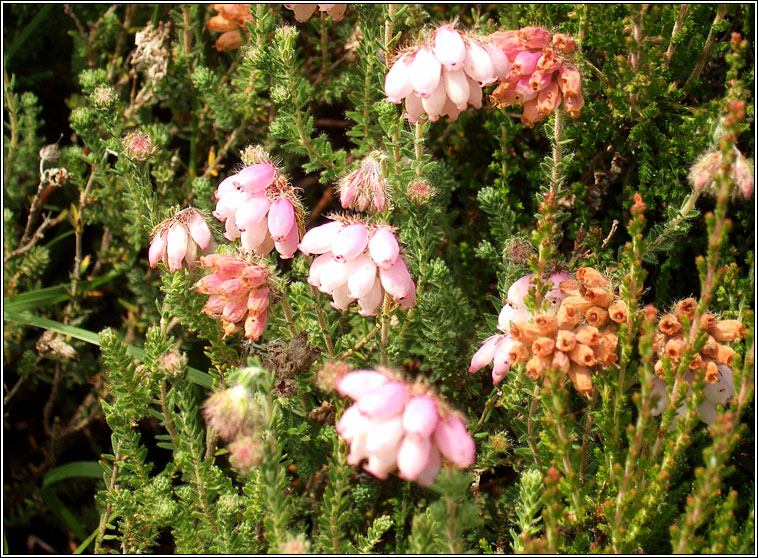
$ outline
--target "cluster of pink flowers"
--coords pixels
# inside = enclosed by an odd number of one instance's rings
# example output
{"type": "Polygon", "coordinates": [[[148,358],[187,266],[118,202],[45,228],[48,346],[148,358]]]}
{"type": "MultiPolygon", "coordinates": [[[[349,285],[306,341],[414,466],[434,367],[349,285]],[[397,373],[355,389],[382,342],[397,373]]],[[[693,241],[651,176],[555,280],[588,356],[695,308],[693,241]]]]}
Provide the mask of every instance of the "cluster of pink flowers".
{"type": "Polygon", "coordinates": [[[212,254],[201,258],[202,268],[209,269],[213,272],[201,279],[193,286],[198,293],[211,295],[203,309],[204,313],[221,320],[225,335],[230,335],[244,329],[244,337],[257,341],[265,329],[270,290],[268,286],[269,272],[263,266],[252,264],[240,257],[221,254],[212,254]]]}
{"type": "MultiPolygon", "coordinates": [[[[703,155],[693,166],[690,171],[689,177],[694,189],[698,192],[704,191],[717,196],[717,189],[715,183],[715,177],[722,162],[722,153],[717,150],[703,155]]],[[[731,170],[730,178],[738,186],[737,190],[746,200],[752,196],[754,188],[754,175],[753,164],[749,162],[741,152],[735,146],[735,160],[731,170]]]]}
{"type": "Polygon", "coordinates": [[[171,273],[181,269],[183,260],[189,269],[193,269],[197,258],[200,251],[213,250],[215,246],[210,230],[202,214],[194,208],[187,208],[159,224],[156,228],[149,248],[148,257],[150,266],[154,268],[162,260],[171,273]]]}
{"type": "MultiPolygon", "coordinates": [[[[513,363],[513,349],[516,342],[510,335],[510,329],[513,324],[530,321],[533,316],[526,306],[524,300],[529,291],[531,281],[535,274],[530,274],[522,277],[511,285],[507,293],[507,298],[498,318],[498,328],[502,333],[489,337],[478,351],[473,355],[469,370],[470,374],[476,372],[494,361],[492,373],[493,385],[498,385],[503,379],[513,363]]],[[[559,286],[561,282],[573,279],[568,272],[559,272],[550,276],[549,280],[552,286],[546,297],[550,304],[547,313],[553,316],[557,311],[561,302],[567,296],[560,291],[559,286]]]]}
{"type": "Polygon", "coordinates": [[[516,104],[523,105],[522,123],[532,126],[554,111],[562,102],[566,113],[575,118],[578,117],[584,104],[581,88],[581,76],[578,70],[567,61],[566,57],[574,53],[576,46],[574,39],[564,34],[552,34],[546,30],[538,27],[526,27],[516,31],[496,32],[489,37],[505,54],[510,62],[510,75],[492,92],[491,101],[500,108],[516,104]]]}
{"type": "Polygon", "coordinates": [[[399,245],[393,232],[385,226],[367,225],[355,219],[346,220],[338,219],[307,231],[298,248],[306,255],[319,254],[310,267],[308,282],[322,292],[333,296],[332,306],[344,312],[354,300],[358,301],[361,316],[374,316],[379,312],[386,291],[404,310],[414,306],[416,298],[415,285],[399,252],[399,245]]]}
{"type": "Polygon", "coordinates": [[[347,4],[284,4],[285,8],[293,11],[295,18],[298,22],[304,22],[308,21],[318,7],[320,12],[326,12],[335,21],[341,21],[344,17],[345,12],[347,8],[347,4]]]}
{"type": "Polygon", "coordinates": [[[243,249],[260,257],[265,257],[275,247],[283,259],[292,258],[297,248],[299,238],[299,222],[302,212],[294,190],[271,163],[256,163],[227,178],[220,183],[215,193],[217,203],[213,216],[226,223],[224,237],[231,241],[240,238],[243,249]]]}
{"type": "Polygon", "coordinates": [[[442,26],[436,30],[428,44],[416,46],[404,52],[396,59],[386,77],[385,92],[388,101],[397,104],[405,98],[406,116],[410,123],[416,123],[423,114],[427,114],[430,121],[434,122],[446,114],[453,122],[470,104],[478,109],[482,106],[482,87],[508,77],[510,71],[508,58],[494,44],[468,35],[463,35],[450,26],[442,26]]]}
{"type": "Polygon", "coordinates": [[[366,458],[364,469],[380,479],[385,479],[396,467],[401,478],[427,486],[432,485],[440,469],[442,456],[460,468],[473,465],[475,457],[475,444],[460,416],[451,410],[426,388],[419,384],[408,384],[389,371],[390,370],[359,370],[346,374],[337,383],[337,392],[356,401],[346,410],[336,425],[337,431],[350,446],[348,464],[357,465],[366,458]]]}

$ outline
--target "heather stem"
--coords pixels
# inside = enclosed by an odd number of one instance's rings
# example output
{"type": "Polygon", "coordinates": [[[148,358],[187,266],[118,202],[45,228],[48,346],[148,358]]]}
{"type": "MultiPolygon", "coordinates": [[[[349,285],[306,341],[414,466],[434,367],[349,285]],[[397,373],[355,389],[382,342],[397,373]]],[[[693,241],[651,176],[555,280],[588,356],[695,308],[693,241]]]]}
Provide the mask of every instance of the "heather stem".
{"type": "Polygon", "coordinates": [[[423,153],[423,122],[420,121],[415,124],[415,137],[414,141],[416,166],[416,173],[417,177],[421,178],[423,173],[423,167],[422,163],[423,153]]]}
{"type": "Polygon", "coordinates": [[[314,296],[316,302],[315,307],[319,323],[323,333],[323,337],[329,354],[332,359],[335,355],[334,347],[331,338],[328,333],[328,329],[321,310],[319,302],[319,296],[318,292],[315,287],[311,286],[311,290],[314,296]]]}
{"type": "Polygon", "coordinates": [[[387,352],[389,329],[389,322],[388,315],[390,303],[390,298],[388,294],[385,295],[381,319],[381,364],[386,367],[388,363],[387,352]]]}
{"type": "Polygon", "coordinates": [[[535,386],[529,410],[529,414],[527,424],[528,442],[538,468],[542,466],[541,461],[538,455],[536,444],[534,438],[534,418],[537,410],[539,398],[539,393],[540,389],[539,386],[535,386]]]}
{"type": "Polygon", "coordinates": [[[558,108],[555,112],[554,134],[552,147],[553,153],[551,184],[550,190],[553,196],[558,196],[562,181],[561,178],[561,164],[563,156],[563,124],[564,120],[563,111],[558,108]]]}

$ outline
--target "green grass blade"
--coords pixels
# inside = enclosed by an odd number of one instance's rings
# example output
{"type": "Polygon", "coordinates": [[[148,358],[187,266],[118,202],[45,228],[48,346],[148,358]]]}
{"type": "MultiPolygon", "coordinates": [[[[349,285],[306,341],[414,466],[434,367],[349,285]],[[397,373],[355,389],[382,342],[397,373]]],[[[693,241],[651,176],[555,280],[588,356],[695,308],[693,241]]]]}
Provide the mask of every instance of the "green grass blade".
{"type": "Polygon", "coordinates": [[[77,461],[64,464],[49,471],[43,476],[42,487],[43,491],[52,484],[71,478],[95,478],[99,479],[103,477],[103,471],[98,462],[94,461],[77,461]]]}
{"type": "MultiPolygon", "coordinates": [[[[49,306],[70,299],[70,295],[66,290],[67,285],[58,285],[21,293],[12,297],[8,297],[3,300],[5,310],[15,312],[20,312],[27,311],[49,306]]],[[[115,272],[96,279],[82,283],[82,290],[87,290],[95,288],[116,278],[122,274],[119,272],[115,272]]]]}
{"type": "MultiPolygon", "coordinates": [[[[80,328],[30,314],[4,310],[3,316],[5,321],[13,322],[54,331],[95,345],[100,346],[99,334],[80,328]]],[[[194,368],[188,367],[187,372],[189,380],[207,389],[212,388],[212,380],[209,374],[194,368]]],[[[144,359],[145,353],[143,349],[127,344],[127,351],[130,356],[139,360],[144,359]]]]}

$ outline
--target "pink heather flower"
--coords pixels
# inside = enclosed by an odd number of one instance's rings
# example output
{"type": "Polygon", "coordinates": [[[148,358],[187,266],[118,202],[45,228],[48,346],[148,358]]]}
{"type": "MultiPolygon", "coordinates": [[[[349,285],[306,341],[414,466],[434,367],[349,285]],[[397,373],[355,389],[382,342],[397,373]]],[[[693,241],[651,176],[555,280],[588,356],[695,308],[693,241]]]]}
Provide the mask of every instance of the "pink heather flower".
{"type": "Polygon", "coordinates": [[[286,178],[279,174],[272,164],[260,161],[221,181],[214,195],[218,201],[213,215],[225,224],[224,237],[231,241],[239,238],[243,249],[260,257],[266,257],[274,247],[283,259],[293,258],[299,240],[298,222],[303,213],[293,188],[288,183],[286,178]]]}
{"type": "MultiPolygon", "coordinates": [[[[722,156],[720,151],[712,151],[700,157],[690,170],[689,177],[695,191],[700,192],[704,191],[714,196],[718,194],[715,181],[715,177],[722,163],[722,156]]],[[[741,194],[746,200],[752,196],[754,185],[753,166],[735,146],[735,160],[730,177],[735,183],[737,187],[733,193],[735,196],[741,194]]]]}
{"type": "MultiPolygon", "coordinates": [[[[515,323],[530,321],[533,316],[527,307],[524,301],[529,291],[534,274],[529,274],[520,278],[509,287],[505,303],[498,316],[498,329],[504,333],[490,336],[475,353],[472,358],[469,369],[469,373],[475,373],[493,362],[493,369],[492,373],[493,385],[498,385],[504,378],[512,364],[511,352],[514,342],[509,333],[511,326],[515,323]]],[[[548,280],[552,285],[546,296],[549,303],[547,314],[556,314],[561,301],[567,297],[558,289],[561,282],[574,279],[568,272],[558,272],[550,276],[548,280]]]]}
{"type": "Polygon", "coordinates": [[[351,371],[338,381],[338,392],[354,399],[355,403],[346,410],[337,422],[336,428],[341,437],[350,445],[348,464],[358,465],[365,460],[364,470],[383,480],[396,468],[401,478],[427,486],[433,484],[440,469],[443,456],[457,466],[464,468],[473,464],[475,456],[475,445],[460,417],[423,384],[419,382],[409,384],[387,369],[351,371]]]}
{"type": "Polygon", "coordinates": [[[385,82],[385,93],[389,102],[398,103],[405,99],[405,115],[410,123],[416,123],[425,113],[432,123],[444,115],[453,121],[470,105],[480,109],[482,105],[482,87],[499,79],[504,79],[510,74],[510,63],[506,55],[495,46],[469,35],[465,35],[448,25],[439,28],[432,34],[430,42],[413,47],[400,55],[389,70],[385,82]]]}
{"type": "Polygon", "coordinates": [[[454,28],[447,26],[442,26],[434,32],[433,50],[435,58],[448,70],[453,71],[462,69],[466,54],[466,47],[462,37],[454,28]]]}
{"type": "Polygon", "coordinates": [[[337,186],[339,193],[342,207],[346,209],[352,209],[356,211],[366,211],[371,214],[384,211],[387,205],[387,186],[381,171],[380,161],[382,156],[378,151],[362,159],[360,167],[343,177],[339,182],[337,186]]]}
{"type": "Polygon", "coordinates": [[[332,295],[334,308],[344,311],[357,299],[361,316],[376,316],[387,292],[401,308],[408,309],[415,305],[415,285],[399,252],[399,245],[393,232],[385,226],[370,227],[361,222],[345,222],[336,220],[309,230],[302,239],[299,248],[305,255],[318,255],[311,264],[307,281],[322,292],[332,295]]]}
{"type": "Polygon", "coordinates": [[[556,110],[562,103],[567,114],[577,119],[584,105],[581,89],[581,75],[566,57],[572,54],[576,47],[575,41],[566,35],[558,34],[553,36],[546,30],[536,27],[528,27],[515,32],[498,32],[490,35],[489,39],[510,61],[510,74],[504,77],[495,76],[501,83],[492,93],[491,100],[500,109],[516,104],[523,105],[522,124],[532,126],[556,110]]]}
{"type": "Polygon", "coordinates": [[[156,267],[159,261],[163,261],[171,273],[178,271],[184,261],[189,269],[193,269],[199,252],[215,249],[215,243],[212,238],[210,230],[202,214],[194,208],[187,208],[159,224],[156,228],[148,252],[148,259],[151,267],[156,267]]]}
{"type": "Polygon", "coordinates": [[[211,295],[203,308],[203,312],[220,320],[226,336],[244,329],[244,337],[257,341],[263,333],[267,319],[270,291],[268,284],[270,274],[267,269],[257,264],[251,264],[241,257],[222,254],[213,254],[200,259],[203,269],[208,269],[212,272],[195,283],[194,288],[198,293],[211,295]]]}
{"type": "MultiPolygon", "coordinates": [[[[703,389],[705,400],[697,408],[698,415],[702,421],[708,424],[713,424],[718,414],[716,405],[727,405],[729,401],[734,395],[735,391],[732,370],[724,364],[718,364],[719,378],[717,382],[713,384],[706,383],[703,389]]],[[[667,385],[665,381],[655,376],[651,390],[651,396],[655,402],[651,412],[654,417],[664,412],[668,403],[667,385]]],[[[677,413],[681,416],[686,416],[686,400],[677,409],[677,413]]],[[[686,381],[691,385],[695,379],[693,373],[689,372],[684,375],[686,381]]],[[[692,397],[691,387],[688,391],[687,398],[692,397]]]]}

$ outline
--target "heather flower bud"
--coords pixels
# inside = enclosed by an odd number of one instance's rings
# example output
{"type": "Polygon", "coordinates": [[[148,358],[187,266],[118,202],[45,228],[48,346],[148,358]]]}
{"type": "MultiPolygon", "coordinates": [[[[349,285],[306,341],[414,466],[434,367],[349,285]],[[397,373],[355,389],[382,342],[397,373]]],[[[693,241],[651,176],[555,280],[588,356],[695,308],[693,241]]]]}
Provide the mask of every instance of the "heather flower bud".
{"type": "Polygon", "coordinates": [[[746,329],[746,326],[737,320],[717,320],[708,330],[717,342],[721,343],[733,341],[742,338],[746,329]]]}
{"type": "Polygon", "coordinates": [[[113,89],[113,88],[107,85],[98,85],[92,93],[90,98],[95,106],[101,109],[106,109],[111,107],[118,99],[118,95],[113,89]]]}
{"type": "Polygon", "coordinates": [[[140,162],[145,161],[151,157],[155,151],[155,147],[149,135],[148,134],[134,131],[128,134],[122,139],[122,143],[125,155],[131,160],[140,162]]]}
{"type": "Polygon", "coordinates": [[[255,414],[251,411],[252,398],[248,389],[241,384],[230,388],[213,393],[204,404],[203,410],[208,425],[225,440],[230,440],[239,434],[250,434],[250,427],[255,421],[255,414]]]}
{"type": "Polygon", "coordinates": [[[411,82],[411,65],[413,58],[410,54],[406,53],[400,56],[393,64],[386,77],[384,90],[388,101],[392,103],[397,104],[413,92],[413,85],[411,82]]]}
{"type": "Polygon", "coordinates": [[[406,432],[410,434],[414,434],[421,437],[428,438],[434,431],[438,422],[438,413],[436,404],[432,398],[425,395],[412,397],[407,403],[403,414],[403,426],[406,432]]]}
{"type": "Polygon", "coordinates": [[[344,177],[340,180],[337,187],[340,195],[341,204],[343,208],[359,211],[366,211],[370,214],[384,211],[387,204],[387,186],[381,171],[380,161],[382,157],[381,153],[375,152],[361,160],[361,166],[344,177]]]}
{"type": "Polygon", "coordinates": [[[230,455],[230,463],[241,472],[246,473],[259,465],[263,457],[264,448],[259,438],[251,435],[237,437],[228,447],[230,455]]]}
{"type": "Polygon", "coordinates": [[[409,200],[418,205],[426,204],[436,193],[433,187],[425,180],[414,180],[408,185],[406,193],[409,200]]]}

